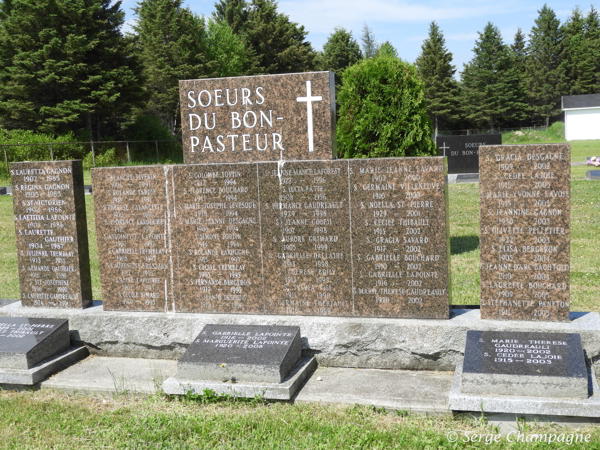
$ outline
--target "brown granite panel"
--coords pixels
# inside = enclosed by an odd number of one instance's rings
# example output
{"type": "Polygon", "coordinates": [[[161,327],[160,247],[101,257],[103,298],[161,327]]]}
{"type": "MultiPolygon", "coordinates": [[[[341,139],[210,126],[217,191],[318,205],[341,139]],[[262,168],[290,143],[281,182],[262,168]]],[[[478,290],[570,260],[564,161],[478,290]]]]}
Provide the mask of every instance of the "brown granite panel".
{"type": "Polygon", "coordinates": [[[89,261],[82,161],[28,162],[11,163],[14,217],[21,292],[21,301],[24,306],[33,306],[63,308],[83,308],[92,305],[92,294],[89,261]]]}
{"type": "Polygon", "coordinates": [[[264,258],[265,312],[275,314],[340,316],[356,315],[352,299],[351,243],[350,234],[348,176],[348,161],[309,161],[311,162],[259,163],[260,180],[261,230],[264,258]]]}
{"type": "Polygon", "coordinates": [[[352,199],[352,229],[354,280],[353,291],[357,314],[361,316],[425,318],[448,319],[451,299],[449,285],[449,243],[445,157],[427,158],[403,158],[352,160],[350,180],[352,199]]]}
{"type": "Polygon", "coordinates": [[[564,144],[480,146],[481,248],[481,316],[485,319],[548,321],[568,321],[569,307],[570,164],[570,145],[564,144]]]}
{"type": "Polygon", "coordinates": [[[171,166],[137,166],[129,167],[96,168],[92,170],[93,192],[96,216],[97,242],[105,310],[168,311],[175,311],[175,298],[172,291],[173,267],[171,253],[171,203],[172,179],[171,166]]]}
{"type": "Polygon", "coordinates": [[[282,160],[332,159],[336,156],[335,139],[335,84],[332,72],[309,72],[305,73],[191,80],[180,81],[180,97],[184,159],[186,164],[282,160]]]}
{"type": "Polygon", "coordinates": [[[174,166],[175,210],[175,247],[177,254],[177,282],[180,301],[176,311],[183,312],[240,313],[263,313],[262,257],[260,238],[260,204],[258,196],[258,167],[254,163],[241,164],[210,164],[174,166]]]}

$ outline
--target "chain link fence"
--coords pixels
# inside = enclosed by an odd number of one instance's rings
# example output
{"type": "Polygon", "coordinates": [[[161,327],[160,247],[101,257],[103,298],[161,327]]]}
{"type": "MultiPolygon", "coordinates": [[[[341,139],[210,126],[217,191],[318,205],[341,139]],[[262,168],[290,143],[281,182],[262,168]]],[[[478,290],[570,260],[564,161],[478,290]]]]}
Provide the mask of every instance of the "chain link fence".
{"type": "Polygon", "coordinates": [[[181,143],[174,140],[148,140],[146,141],[107,141],[26,143],[0,144],[0,153],[2,172],[9,173],[10,162],[27,161],[45,161],[79,159],[84,160],[84,168],[113,166],[131,164],[183,163],[183,152],[181,143]]]}

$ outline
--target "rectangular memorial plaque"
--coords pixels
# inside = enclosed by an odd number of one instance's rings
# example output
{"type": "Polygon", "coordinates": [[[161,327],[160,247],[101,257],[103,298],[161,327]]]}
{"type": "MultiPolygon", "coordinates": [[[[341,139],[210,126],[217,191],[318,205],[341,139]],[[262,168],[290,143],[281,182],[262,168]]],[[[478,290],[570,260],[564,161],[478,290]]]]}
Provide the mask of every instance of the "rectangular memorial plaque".
{"type": "Polygon", "coordinates": [[[68,320],[61,319],[29,318],[1,317],[0,322],[0,369],[30,369],[40,362],[55,354],[68,349],[70,344],[68,320]]]}
{"type": "Polygon", "coordinates": [[[262,259],[260,236],[260,217],[258,191],[258,167],[254,164],[213,164],[209,165],[187,165],[174,167],[175,211],[175,246],[177,254],[178,312],[263,313],[262,259]]]}
{"type": "Polygon", "coordinates": [[[11,169],[13,189],[13,206],[22,303],[25,306],[33,306],[63,308],[82,308],[92,305],[92,297],[83,178],[83,169],[81,160],[76,161],[12,162],[11,169]]]}
{"type": "Polygon", "coordinates": [[[588,376],[579,334],[510,332],[500,331],[477,331],[469,330],[467,334],[461,386],[461,391],[465,393],[496,395],[520,395],[538,397],[571,397],[588,398],[588,376]]]}
{"type": "Polygon", "coordinates": [[[335,85],[333,72],[309,72],[305,73],[191,80],[180,81],[180,94],[182,129],[185,163],[213,163],[270,160],[290,160],[331,159],[336,157],[335,136],[335,85]]]}
{"type": "Polygon", "coordinates": [[[479,147],[485,145],[502,145],[502,139],[501,134],[487,134],[483,135],[468,135],[436,136],[436,145],[439,150],[439,156],[448,156],[448,173],[453,174],[479,173],[479,147]]]}
{"type": "Polygon", "coordinates": [[[448,319],[451,300],[447,186],[444,180],[446,170],[444,158],[395,158],[389,159],[352,160],[350,164],[352,235],[353,266],[354,274],[353,295],[358,316],[414,317],[448,319]]]}
{"type": "Polygon", "coordinates": [[[179,360],[177,375],[178,379],[191,379],[229,381],[250,381],[279,383],[283,382],[286,376],[301,358],[301,349],[300,328],[291,326],[222,325],[206,325],[179,360]]]}
{"type": "Polygon", "coordinates": [[[569,312],[569,238],[570,216],[570,146],[566,144],[542,144],[538,145],[521,145],[480,147],[480,170],[481,282],[481,318],[488,319],[551,321],[567,321],[569,312]]]}
{"type": "Polygon", "coordinates": [[[311,161],[184,165],[153,169],[170,174],[156,185],[166,183],[167,198],[156,197],[147,205],[134,196],[136,190],[126,186],[149,168],[134,167],[94,171],[95,178],[105,173],[113,177],[95,184],[98,231],[100,260],[106,268],[101,273],[103,284],[117,300],[104,296],[111,309],[139,309],[156,306],[144,303],[136,307],[135,301],[151,298],[165,283],[169,309],[185,312],[384,317],[448,318],[450,301],[447,197],[444,157],[365,160],[311,161]],[[145,204],[166,217],[158,219],[166,234],[157,229],[150,230],[165,241],[155,240],[156,250],[146,236],[149,216],[139,214],[145,204]],[[156,255],[162,267],[146,266],[146,258],[151,250],[156,255]],[[134,264],[144,264],[145,274],[131,272],[134,264]],[[171,298],[170,277],[174,280],[176,294],[171,298]],[[159,282],[149,283],[149,274],[159,282]],[[173,271],[167,270],[172,260],[173,271]]]}
{"type": "Polygon", "coordinates": [[[171,253],[171,232],[170,225],[172,180],[169,166],[139,166],[129,167],[97,168],[92,170],[94,200],[96,215],[97,242],[105,310],[167,311],[175,308],[174,294],[172,290],[173,268],[171,253]]]}

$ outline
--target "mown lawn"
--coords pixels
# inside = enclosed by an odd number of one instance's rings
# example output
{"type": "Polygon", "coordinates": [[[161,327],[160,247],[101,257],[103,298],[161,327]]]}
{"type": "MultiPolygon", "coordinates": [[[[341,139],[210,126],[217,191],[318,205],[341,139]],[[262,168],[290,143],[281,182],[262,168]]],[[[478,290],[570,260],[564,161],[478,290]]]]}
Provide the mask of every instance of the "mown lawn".
{"type": "Polygon", "coordinates": [[[317,404],[299,404],[227,401],[192,399],[175,400],[160,396],[138,399],[120,396],[110,399],[70,397],[65,394],[47,391],[14,393],[0,391],[0,448],[5,449],[191,449],[276,449],[281,450],[304,449],[453,449],[474,448],[497,449],[586,449],[597,448],[600,443],[600,428],[575,429],[520,424],[522,436],[549,435],[564,439],[588,439],[583,443],[562,444],[541,442],[514,442],[518,435],[500,436],[497,430],[478,418],[453,417],[449,415],[431,417],[393,412],[361,406],[347,407],[317,404]]]}

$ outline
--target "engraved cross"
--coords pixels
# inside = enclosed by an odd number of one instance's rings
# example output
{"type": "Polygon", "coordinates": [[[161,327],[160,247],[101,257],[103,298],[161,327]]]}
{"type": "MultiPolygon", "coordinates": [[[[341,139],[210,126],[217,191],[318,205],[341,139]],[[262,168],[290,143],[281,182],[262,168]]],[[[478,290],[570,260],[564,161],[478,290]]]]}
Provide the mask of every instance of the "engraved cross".
{"type": "Polygon", "coordinates": [[[309,147],[309,152],[314,152],[313,133],[312,103],[314,101],[322,101],[322,96],[312,96],[311,87],[311,81],[306,81],[306,87],[307,93],[306,97],[297,97],[297,102],[306,102],[307,104],[308,135],[309,147]]]}
{"type": "Polygon", "coordinates": [[[445,151],[445,150],[450,148],[451,147],[446,147],[445,142],[444,142],[442,147],[439,148],[442,149],[444,152],[443,151],[443,155],[444,157],[446,152],[445,151]]]}

